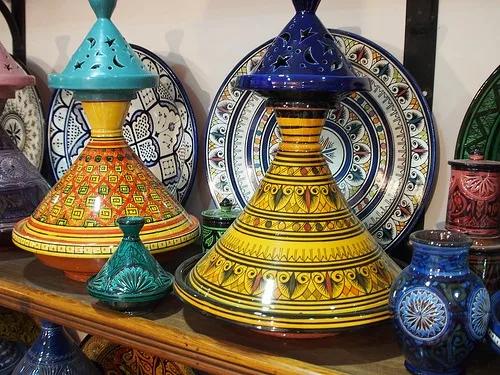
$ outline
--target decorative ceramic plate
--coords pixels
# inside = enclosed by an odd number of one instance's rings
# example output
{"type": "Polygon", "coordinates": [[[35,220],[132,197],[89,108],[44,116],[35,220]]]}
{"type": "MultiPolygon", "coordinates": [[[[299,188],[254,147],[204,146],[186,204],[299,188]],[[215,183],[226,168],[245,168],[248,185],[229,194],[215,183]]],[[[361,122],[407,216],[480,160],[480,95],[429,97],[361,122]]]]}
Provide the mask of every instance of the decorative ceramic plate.
{"type": "Polygon", "coordinates": [[[196,375],[197,373],[192,369],[179,363],[160,358],[154,355],[143,352],[135,349],[111,342],[96,336],[87,335],[81,343],[81,348],[88,358],[98,365],[103,372],[103,375],[128,375],[132,374],[137,375],[196,375]]]}
{"type": "MultiPolygon", "coordinates": [[[[44,153],[45,119],[40,94],[35,86],[28,86],[16,91],[15,98],[8,99],[5,105],[4,111],[0,115],[0,124],[16,145],[28,159],[34,167],[40,170],[42,166],[44,153]]],[[[16,60],[19,65],[27,74],[31,74],[23,64],[16,60]]]]}
{"type": "MultiPolygon", "coordinates": [[[[422,211],[430,192],[435,168],[436,146],[433,123],[429,109],[419,88],[400,63],[386,51],[372,42],[354,34],[337,30],[330,30],[338,46],[350,61],[358,75],[369,76],[373,90],[366,93],[354,93],[344,100],[338,110],[329,112],[321,139],[324,154],[340,189],[358,216],[384,249],[390,250],[409,233],[422,211]]],[[[277,150],[281,137],[274,113],[264,107],[264,99],[253,92],[239,90],[234,87],[235,78],[251,71],[270,45],[269,41],[248,54],[232,71],[219,89],[209,114],[205,139],[207,177],[213,199],[217,205],[226,197],[234,201],[236,206],[244,207],[258,186],[277,150]]]]}
{"type": "Polygon", "coordinates": [[[498,66],[481,87],[475,96],[469,107],[463,120],[457,140],[455,155],[455,159],[468,159],[471,151],[478,148],[483,154],[485,159],[500,161],[500,138],[499,134],[500,130],[500,66],[498,66]]]}
{"type": "MultiPolygon", "coordinates": [[[[197,135],[194,115],[188,98],[180,82],[164,61],[153,53],[139,46],[131,45],[148,70],[160,75],[160,85],[156,88],[141,90],[132,102],[124,126],[124,135],[128,143],[141,159],[166,186],[172,195],[181,203],[187,199],[194,181],[197,162],[197,135]]],[[[49,152],[52,169],[56,179],[61,178],[86,144],[90,137],[90,128],[80,101],[74,100],[73,93],[67,90],[56,90],[52,97],[48,119],[49,152]]]]}

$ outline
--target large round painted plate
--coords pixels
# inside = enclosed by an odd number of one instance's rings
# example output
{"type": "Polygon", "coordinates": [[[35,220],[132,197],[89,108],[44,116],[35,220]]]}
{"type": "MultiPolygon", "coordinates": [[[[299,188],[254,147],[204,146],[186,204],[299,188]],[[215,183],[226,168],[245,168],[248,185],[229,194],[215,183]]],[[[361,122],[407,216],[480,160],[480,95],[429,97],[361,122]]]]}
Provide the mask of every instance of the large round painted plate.
{"type": "MultiPolygon", "coordinates": [[[[141,90],[131,104],[124,126],[124,136],[131,147],[159,180],[165,184],[172,195],[181,203],[187,199],[194,181],[197,162],[197,135],[194,114],[188,98],[180,82],[164,61],[153,53],[139,46],[131,45],[148,70],[160,75],[160,85],[156,88],[141,90]]],[[[53,93],[48,120],[48,146],[51,165],[56,179],[61,178],[86,144],[90,137],[90,128],[80,101],[75,100],[71,91],[65,90],[57,90],[53,93]]]]}
{"type": "Polygon", "coordinates": [[[104,375],[129,375],[133,374],[142,375],[197,375],[196,371],[182,364],[161,358],[157,356],[122,345],[111,342],[103,338],[95,336],[87,335],[82,342],[80,346],[84,354],[98,366],[104,375]]]}
{"type": "MultiPolygon", "coordinates": [[[[23,154],[24,154],[34,167],[40,170],[43,164],[45,133],[45,118],[41,98],[36,86],[27,86],[15,92],[15,97],[7,100],[3,111],[0,115],[0,125],[5,131],[23,154]]],[[[26,74],[31,74],[23,64],[16,60],[26,74]]]]}
{"type": "MultiPolygon", "coordinates": [[[[373,89],[366,93],[354,93],[345,99],[338,110],[330,111],[321,138],[323,152],[340,189],[357,215],[384,249],[389,251],[409,233],[422,212],[432,184],[437,150],[432,118],[421,91],[405,69],[392,55],[372,42],[354,34],[337,30],[330,30],[338,46],[350,61],[358,75],[369,76],[373,89]]],[[[248,54],[233,70],[226,79],[217,93],[209,115],[205,137],[206,171],[211,194],[217,206],[224,198],[229,198],[239,207],[245,206],[258,186],[276,152],[281,138],[274,113],[264,107],[264,99],[253,92],[239,90],[234,87],[235,78],[250,71],[264,54],[271,40],[248,54]]]]}
{"type": "Polygon", "coordinates": [[[498,66],[481,87],[472,101],[464,117],[457,140],[455,155],[455,159],[468,159],[471,151],[477,149],[483,153],[485,159],[500,161],[500,66],[498,66]]]}

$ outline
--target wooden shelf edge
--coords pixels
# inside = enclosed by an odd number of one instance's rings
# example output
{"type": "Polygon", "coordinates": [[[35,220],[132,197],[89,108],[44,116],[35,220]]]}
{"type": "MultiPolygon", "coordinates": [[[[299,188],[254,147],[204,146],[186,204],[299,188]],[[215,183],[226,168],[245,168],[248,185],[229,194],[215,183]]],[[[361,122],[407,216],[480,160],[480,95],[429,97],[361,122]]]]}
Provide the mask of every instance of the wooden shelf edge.
{"type": "Polygon", "coordinates": [[[59,324],[108,339],[115,342],[132,347],[215,374],[235,374],[253,375],[276,374],[305,375],[346,374],[338,371],[288,358],[278,357],[233,344],[215,340],[207,336],[187,334],[173,327],[168,327],[145,318],[128,316],[76,300],[23,285],[4,279],[0,279],[0,304],[6,307],[52,321],[59,324]]]}

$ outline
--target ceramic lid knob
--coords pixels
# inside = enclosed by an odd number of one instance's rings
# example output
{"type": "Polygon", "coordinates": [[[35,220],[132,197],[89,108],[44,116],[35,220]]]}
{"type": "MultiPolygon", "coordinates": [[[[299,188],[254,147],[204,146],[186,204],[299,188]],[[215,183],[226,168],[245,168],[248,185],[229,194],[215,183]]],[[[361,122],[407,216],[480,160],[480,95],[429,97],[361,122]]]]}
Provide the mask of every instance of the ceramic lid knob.
{"type": "Polygon", "coordinates": [[[97,18],[111,18],[111,16],[116,6],[117,0],[89,0],[89,2],[97,18]]]}
{"type": "Polygon", "coordinates": [[[482,160],[484,159],[484,155],[483,154],[479,149],[475,148],[474,151],[473,149],[469,155],[469,159],[474,160],[482,160]]]}
{"type": "Polygon", "coordinates": [[[318,7],[321,0],[292,0],[292,1],[297,12],[306,12],[315,13],[315,12],[318,7]]]}
{"type": "Polygon", "coordinates": [[[126,217],[120,217],[116,221],[123,233],[127,237],[135,237],[139,236],[140,231],[145,223],[145,218],[138,216],[128,216],[126,217]]]}

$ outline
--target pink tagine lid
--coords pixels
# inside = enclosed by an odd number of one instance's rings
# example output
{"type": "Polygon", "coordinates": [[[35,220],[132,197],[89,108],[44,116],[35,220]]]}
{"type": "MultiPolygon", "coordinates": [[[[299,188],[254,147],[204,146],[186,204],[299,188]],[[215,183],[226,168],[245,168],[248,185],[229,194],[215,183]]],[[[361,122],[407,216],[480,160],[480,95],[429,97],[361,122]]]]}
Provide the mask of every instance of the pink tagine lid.
{"type": "Polygon", "coordinates": [[[35,84],[35,77],[31,75],[27,75],[14,59],[7,51],[4,46],[0,42],[0,99],[5,99],[15,97],[15,91],[26,86],[30,86],[35,84]]]}

